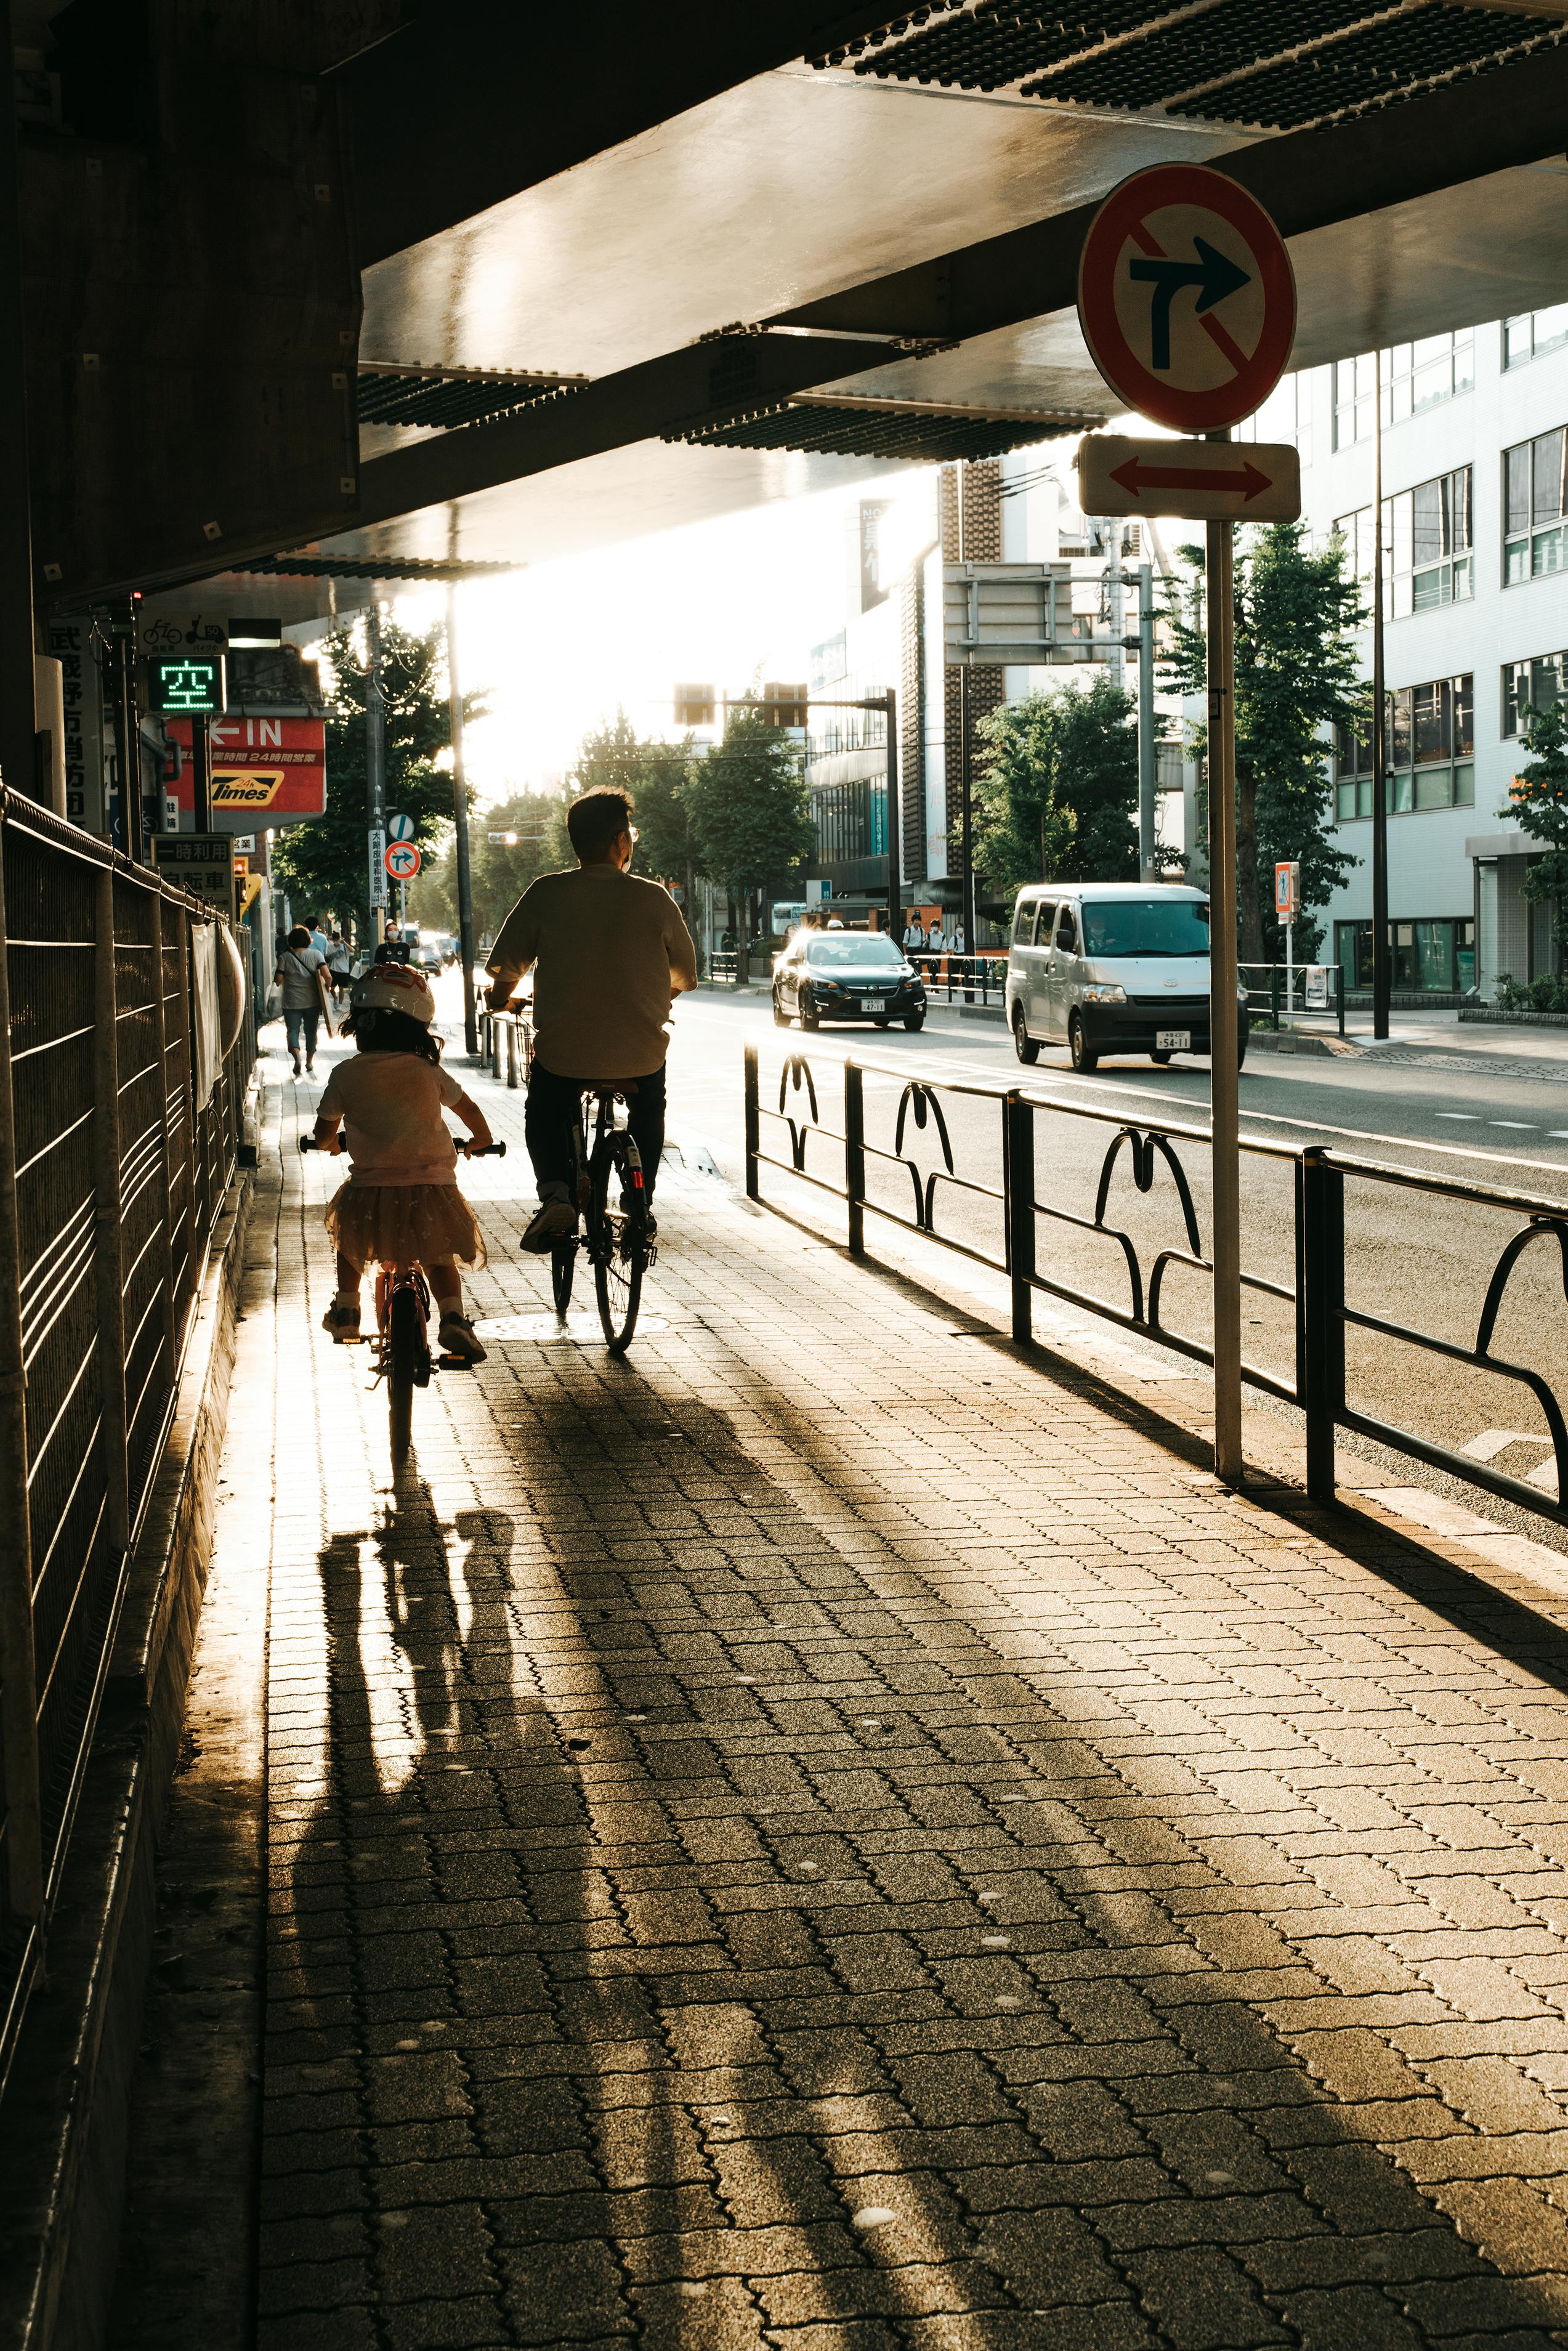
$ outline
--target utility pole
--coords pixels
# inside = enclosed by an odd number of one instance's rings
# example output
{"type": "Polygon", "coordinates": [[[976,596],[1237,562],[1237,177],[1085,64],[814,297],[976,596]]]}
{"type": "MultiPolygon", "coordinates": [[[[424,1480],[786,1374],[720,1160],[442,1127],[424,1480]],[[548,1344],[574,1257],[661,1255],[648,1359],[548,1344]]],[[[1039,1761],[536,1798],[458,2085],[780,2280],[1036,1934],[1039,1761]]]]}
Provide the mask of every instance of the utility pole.
{"type": "MultiPolygon", "coordinates": [[[[193,829],[199,835],[211,831],[211,795],[212,768],[210,720],[206,714],[195,713],[191,717],[193,829]]],[[[138,769],[140,766],[140,753],[138,748],[138,769]]]]}
{"type": "Polygon", "coordinates": [[[1152,563],[1145,562],[1138,567],[1139,620],[1138,651],[1139,654],[1138,738],[1140,874],[1145,883],[1156,882],[1159,877],[1156,835],[1157,785],[1155,732],[1154,641],[1154,578],[1152,563]]]}
{"type": "Polygon", "coordinates": [[[368,662],[366,707],[366,775],[371,915],[374,940],[379,944],[385,936],[388,893],[385,863],[385,708],[382,673],[381,615],[376,586],[374,582],[366,618],[368,662]]]}
{"type": "Polygon", "coordinates": [[[457,653],[455,582],[448,582],[446,601],[446,634],[449,684],[449,718],[453,761],[453,780],[457,907],[463,985],[465,1050],[472,1057],[477,1054],[478,1045],[474,978],[475,946],[464,734],[464,720],[457,653]]]}
{"type": "Polygon", "coordinates": [[[882,698],[885,715],[886,740],[886,791],[889,867],[888,872],[888,930],[896,945],[903,937],[902,908],[902,821],[899,788],[895,692],[889,688],[882,698]]]}
{"type": "Polygon", "coordinates": [[[1373,998],[1375,1040],[1386,1040],[1389,1035],[1391,981],[1389,948],[1385,659],[1384,654],[1385,607],[1383,570],[1381,350],[1373,354],[1374,381],[1373,595],[1373,701],[1372,773],[1373,807],[1372,857],[1373,998]]]}
{"type": "MultiPolygon", "coordinates": [[[[1239,1053],[1233,624],[1233,524],[1210,520],[1207,525],[1207,646],[1210,945],[1210,1009],[1213,1320],[1215,1404],[1214,1464],[1216,1474],[1228,1485],[1239,1485],[1242,1476],[1241,1420],[1239,1110],[1239,1053]]],[[[1213,441],[1228,441],[1228,428],[1207,435],[1213,441]]]]}

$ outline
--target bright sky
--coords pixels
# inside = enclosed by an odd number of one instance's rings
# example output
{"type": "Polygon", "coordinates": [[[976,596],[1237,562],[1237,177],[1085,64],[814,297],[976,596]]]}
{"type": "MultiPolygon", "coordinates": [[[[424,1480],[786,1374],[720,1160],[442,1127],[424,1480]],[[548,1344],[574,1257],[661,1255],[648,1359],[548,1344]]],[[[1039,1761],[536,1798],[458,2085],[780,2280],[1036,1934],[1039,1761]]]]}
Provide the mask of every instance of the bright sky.
{"type": "MultiPolygon", "coordinates": [[[[566,770],[583,735],[622,704],[639,733],[674,733],[671,694],[676,681],[712,681],[720,692],[745,693],[758,670],[764,679],[804,680],[811,647],[844,624],[847,517],[867,494],[887,495],[879,481],[779,503],[465,587],[459,591],[459,657],[464,688],[486,692],[492,716],[469,728],[465,744],[469,777],[483,803],[566,770]]],[[[397,618],[415,628],[444,616],[444,590],[421,591],[397,598],[397,618]]],[[[888,486],[909,477],[888,470],[888,486]]]]}

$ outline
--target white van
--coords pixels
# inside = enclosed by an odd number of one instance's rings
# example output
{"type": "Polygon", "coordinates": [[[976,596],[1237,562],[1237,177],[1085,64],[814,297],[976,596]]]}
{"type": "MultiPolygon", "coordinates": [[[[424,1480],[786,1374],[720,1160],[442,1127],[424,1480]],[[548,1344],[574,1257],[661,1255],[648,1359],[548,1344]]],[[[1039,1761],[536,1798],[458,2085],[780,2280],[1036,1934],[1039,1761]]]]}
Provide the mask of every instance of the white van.
{"type": "MultiPolygon", "coordinates": [[[[1033,1065],[1043,1043],[1067,1044],[1075,1071],[1090,1071],[1108,1054],[1145,1054],[1164,1065],[1176,1053],[1209,1053],[1209,906],[1206,893],[1190,886],[1129,883],[1031,884],[1020,891],[1016,905],[1006,981],[1006,1011],[1019,1061],[1033,1065]]],[[[1244,1060],[1248,1023],[1244,997],[1239,1007],[1240,1057],[1244,1060]]]]}

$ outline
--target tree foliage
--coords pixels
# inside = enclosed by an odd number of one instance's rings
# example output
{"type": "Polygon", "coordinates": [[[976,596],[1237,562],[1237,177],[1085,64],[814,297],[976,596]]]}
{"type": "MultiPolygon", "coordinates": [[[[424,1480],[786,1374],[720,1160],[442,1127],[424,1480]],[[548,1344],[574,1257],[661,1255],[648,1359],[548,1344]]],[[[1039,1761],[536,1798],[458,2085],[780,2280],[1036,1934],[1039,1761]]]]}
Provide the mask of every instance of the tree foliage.
{"type": "Polygon", "coordinates": [[[1560,943],[1568,944],[1568,702],[1559,701],[1540,709],[1527,705],[1521,714],[1525,747],[1534,755],[1510,782],[1510,802],[1522,830],[1542,846],[1542,853],[1527,866],[1521,888],[1531,903],[1555,902],[1555,933],[1560,943]]]}
{"type": "Polygon", "coordinates": [[[1010,890],[1037,880],[1134,880],[1138,871],[1137,801],[1138,781],[1134,698],[1104,676],[1085,687],[1033,693],[987,716],[976,729],[987,749],[976,786],[976,865],[998,885],[1010,890]]]}
{"type": "MultiPolygon", "coordinates": [[[[566,801],[558,795],[523,791],[478,811],[470,818],[470,864],[476,939],[487,933],[493,939],[507,914],[533,880],[541,874],[575,864],[565,826],[566,801]],[[517,832],[516,845],[490,841],[489,833],[517,832]]],[[[455,858],[451,847],[426,865],[408,893],[411,915],[426,925],[455,932],[458,926],[455,858]]]]}
{"type": "MultiPolygon", "coordinates": [[[[273,869],[297,915],[330,914],[341,923],[352,916],[364,935],[369,923],[368,798],[366,780],[366,709],[369,674],[362,626],[347,622],[328,633],[323,668],[330,687],[326,726],[328,810],[323,819],[282,830],[275,838],[273,869]]],[[[453,815],[451,772],[434,764],[450,741],[449,705],[444,673],[444,630],[439,622],[422,633],[408,631],[383,614],[382,676],[385,705],[386,809],[412,818],[414,841],[427,852],[444,839],[453,815]]],[[[463,702],[466,720],[483,716],[483,696],[466,694],[463,702]]]]}
{"type": "Polygon", "coordinates": [[[815,837],[797,747],[783,731],[768,726],[751,709],[732,709],[717,751],[692,762],[682,791],[699,870],[742,899],[789,878],[811,852],[815,837]]]}
{"type": "MultiPolygon", "coordinates": [[[[1355,633],[1366,619],[1358,583],[1345,573],[1342,542],[1313,552],[1300,524],[1258,529],[1238,548],[1234,571],[1238,907],[1242,957],[1259,963],[1282,958],[1282,936],[1273,916],[1272,866],[1280,860],[1300,861],[1301,915],[1296,925],[1296,954],[1303,961],[1316,955],[1323,931],[1310,911],[1323,906],[1358,862],[1329,838],[1333,814],[1324,729],[1341,725],[1365,729],[1369,698],[1359,674],[1355,633]]],[[[1207,691],[1200,548],[1184,546],[1179,554],[1189,571],[1172,585],[1164,617],[1166,685],[1196,696],[1207,691]]],[[[1194,747],[1207,750],[1206,729],[1197,728],[1194,747]]]]}

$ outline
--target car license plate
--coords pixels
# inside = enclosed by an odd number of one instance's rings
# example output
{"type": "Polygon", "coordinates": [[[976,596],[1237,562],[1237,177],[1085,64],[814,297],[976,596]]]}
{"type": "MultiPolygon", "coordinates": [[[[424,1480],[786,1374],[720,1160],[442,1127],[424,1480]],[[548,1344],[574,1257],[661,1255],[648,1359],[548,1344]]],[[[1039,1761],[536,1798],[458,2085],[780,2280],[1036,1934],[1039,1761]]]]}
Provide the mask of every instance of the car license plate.
{"type": "Polygon", "coordinates": [[[863,1009],[873,1012],[880,1012],[885,1008],[885,999],[879,997],[868,997],[862,999],[863,1009]]]}
{"type": "Polygon", "coordinates": [[[1167,1051],[1186,1051],[1191,1050],[1191,1030],[1162,1029],[1156,1032],[1156,1050],[1167,1051]]]}

